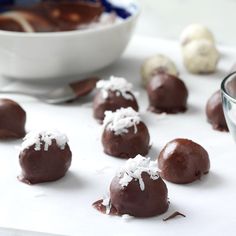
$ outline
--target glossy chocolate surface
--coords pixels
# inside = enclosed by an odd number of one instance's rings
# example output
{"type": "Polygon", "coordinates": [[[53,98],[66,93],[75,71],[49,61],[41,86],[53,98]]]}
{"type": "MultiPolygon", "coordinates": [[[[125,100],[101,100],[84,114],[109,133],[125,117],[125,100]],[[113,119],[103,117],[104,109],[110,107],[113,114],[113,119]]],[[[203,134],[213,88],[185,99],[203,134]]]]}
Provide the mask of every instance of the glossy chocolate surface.
{"type": "MultiPolygon", "coordinates": [[[[61,178],[65,175],[71,164],[72,155],[69,147],[67,143],[63,150],[58,147],[54,139],[46,152],[44,149],[37,151],[35,149],[35,144],[27,149],[25,149],[20,153],[19,158],[20,165],[22,169],[22,174],[17,178],[23,182],[30,184],[35,184],[45,182],[53,181],[57,180],[61,178]]],[[[43,144],[44,146],[44,141],[43,144]]]]}
{"type": "Polygon", "coordinates": [[[128,133],[120,134],[122,135],[117,135],[112,131],[108,129],[105,128],[102,137],[102,143],[104,148],[104,152],[109,155],[112,156],[126,159],[131,158],[133,158],[139,154],[143,156],[147,155],[149,151],[150,147],[150,137],[149,132],[146,126],[143,122],[140,122],[140,123],[136,125],[137,132],[135,134],[135,127],[132,127],[128,128],[128,133]]]}
{"type": "Polygon", "coordinates": [[[149,105],[149,110],[155,113],[160,113],[164,112],[169,113],[175,113],[182,112],[186,111],[187,107],[187,103],[188,93],[187,89],[183,81],[176,77],[172,75],[165,73],[158,73],[151,79],[147,85],[147,90],[149,99],[150,107],[149,105]]]}
{"type": "Polygon", "coordinates": [[[28,23],[32,28],[34,32],[47,32],[66,31],[75,30],[79,28],[79,26],[88,24],[97,21],[103,12],[103,6],[98,2],[94,3],[90,2],[78,1],[44,1],[37,4],[30,5],[26,6],[8,6],[6,12],[0,15],[0,30],[15,31],[24,32],[27,30],[21,25],[22,19],[28,23]],[[12,12],[15,15],[12,18],[12,12]]]}
{"type": "Polygon", "coordinates": [[[143,173],[142,176],[143,182],[144,180],[145,188],[142,192],[140,188],[139,182],[133,179],[126,187],[122,187],[119,183],[119,177],[115,177],[112,181],[110,187],[110,196],[112,205],[116,210],[118,215],[126,214],[137,217],[150,217],[158,215],[166,212],[169,206],[168,197],[168,191],[165,183],[160,177],[156,180],[151,179],[148,173],[143,173]]]}
{"type": "Polygon", "coordinates": [[[207,151],[203,147],[196,143],[190,140],[184,139],[175,139],[167,144],[161,152],[158,158],[158,165],[161,171],[160,173],[161,177],[168,181],[179,184],[185,184],[190,183],[201,178],[201,177],[209,172],[210,162],[207,151]]]}
{"type": "Polygon", "coordinates": [[[217,91],[211,96],[207,103],[206,108],[206,113],[208,121],[212,125],[213,129],[221,131],[228,131],[228,129],[224,114],[223,109],[221,95],[220,91],[217,91]]]}
{"type": "Polygon", "coordinates": [[[13,101],[9,99],[0,99],[0,139],[19,138],[21,138],[25,136],[25,131],[26,113],[20,105],[14,101],[13,101]]]}
{"type": "Polygon", "coordinates": [[[95,97],[93,103],[93,110],[94,118],[98,120],[98,121],[102,123],[103,120],[105,115],[104,116],[105,111],[116,111],[117,109],[131,107],[136,111],[140,110],[139,109],[139,107],[135,97],[132,93],[128,92],[126,93],[129,94],[133,97],[132,101],[131,99],[128,99],[124,98],[120,93],[117,97],[117,92],[115,91],[109,91],[108,93],[108,97],[106,98],[104,98],[102,92],[100,91],[99,90],[95,97]]]}

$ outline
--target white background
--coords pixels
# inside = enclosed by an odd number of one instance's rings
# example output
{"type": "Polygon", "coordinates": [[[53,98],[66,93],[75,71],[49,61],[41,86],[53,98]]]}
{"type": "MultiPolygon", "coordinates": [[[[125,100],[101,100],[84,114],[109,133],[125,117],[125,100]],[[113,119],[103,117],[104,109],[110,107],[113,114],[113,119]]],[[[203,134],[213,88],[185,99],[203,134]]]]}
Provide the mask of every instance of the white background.
{"type": "Polygon", "coordinates": [[[236,45],[236,28],[235,24],[236,20],[236,0],[138,0],[141,4],[143,9],[139,24],[138,23],[137,33],[146,35],[172,39],[178,39],[180,33],[188,24],[195,23],[201,23],[209,27],[213,32],[218,42],[232,45],[236,45]]]}

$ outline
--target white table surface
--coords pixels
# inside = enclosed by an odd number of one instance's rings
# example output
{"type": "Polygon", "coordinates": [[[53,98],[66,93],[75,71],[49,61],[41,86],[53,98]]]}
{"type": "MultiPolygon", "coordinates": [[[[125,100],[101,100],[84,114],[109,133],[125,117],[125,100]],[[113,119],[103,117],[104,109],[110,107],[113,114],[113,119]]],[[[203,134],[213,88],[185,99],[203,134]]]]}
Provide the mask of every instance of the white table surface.
{"type": "MultiPolygon", "coordinates": [[[[141,109],[141,114],[149,129],[153,145],[149,154],[154,160],[161,149],[168,141],[179,137],[192,139],[204,146],[209,153],[211,161],[211,172],[201,180],[189,185],[179,185],[168,183],[170,206],[168,212],[161,216],[144,219],[133,219],[125,220],[120,217],[114,217],[103,215],[92,208],[91,204],[108,191],[110,182],[117,169],[125,161],[104,155],[100,139],[102,129],[92,117],[91,103],[86,99],[81,102],[55,106],[42,103],[28,97],[8,96],[19,102],[27,112],[27,131],[49,127],[56,128],[68,135],[73,156],[72,166],[66,177],[56,182],[29,186],[18,181],[16,177],[20,172],[18,157],[19,152],[16,146],[20,145],[21,141],[1,142],[0,147],[1,152],[0,161],[0,184],[1,188],[0,203],[0,227],[23,229],[68,235],[109,235],[113,236],[174,235],[225,235],[230,236],[236,235],[236,202],[236,166],[235,145],[229,133],[215,132],[207,122],[204,109],[207,100],[214,91],[218,89],[221,81],[232,65],[236,54],[236,50],[231,48],[221,48],[221,60],[219,64],[217,73],[206,76],[194,76],[187,73],[182,64],[178,43],[154,38],[134,37],[126,52],[120,60],[110,67],[98,73],[102,76],[107,77],[111,75],[123,76],[133,82],[136,90],[140,92],[139,101],[141,109]],[[181,75],[189,90],[188,111],[183,114],[162,116],[147,112],[147,95],[140,85],[139,69],[143,59],[155,53],[163,53],[171,57],[176,63],[181,75]],[[186,218],[177,218],[164,223],[162,219],[177,210],[185,214],[186,218]]],[[[1,80],[2,86],[7,83],[1,80]]]]}
{"type": "Polygon", "coordinates": [[[218,42],[235,46],[236,44],[236,33],[234,29],[236,18],[235,12],[236,6],[236,1],[232,0],[163,0],[136,0],[142,5],[142,12],[136,32],[142,35],[161,37],[176,40],[178,39],[183,29],[188,25],[194,23],[200,23],[206,25],[214,34],[217,41],[218,42]]]}

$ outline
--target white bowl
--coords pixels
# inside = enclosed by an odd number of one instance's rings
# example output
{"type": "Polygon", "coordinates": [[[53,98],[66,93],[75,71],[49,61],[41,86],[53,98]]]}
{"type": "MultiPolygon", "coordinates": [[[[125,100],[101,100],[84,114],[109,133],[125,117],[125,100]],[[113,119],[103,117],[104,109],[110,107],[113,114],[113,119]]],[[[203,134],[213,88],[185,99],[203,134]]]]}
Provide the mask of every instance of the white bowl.
{"type": "Polygon", "coordinates": [[[130,39],[134,29],[140,10],[137,4],[137,10],[133,12],[132,16],[121,22],[112,25],[97,29],[82,30],[66,32],[44,33],[27,33],[0,31],[0,73],[4,76],[19,79],[50,79],[76,75],[80,75],[93,72],[109,65],[119,58],[125,49],[130,39]]]}

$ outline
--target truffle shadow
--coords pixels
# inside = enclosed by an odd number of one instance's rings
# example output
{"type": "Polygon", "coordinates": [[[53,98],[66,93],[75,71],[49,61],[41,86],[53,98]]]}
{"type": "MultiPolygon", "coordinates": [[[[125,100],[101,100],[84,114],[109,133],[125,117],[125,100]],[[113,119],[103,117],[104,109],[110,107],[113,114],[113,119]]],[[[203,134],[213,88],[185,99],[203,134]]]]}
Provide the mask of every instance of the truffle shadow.
{"type": "Polygon", "coordinates": [[[159,155],[160,151],[155,145],[156,144],[151,144],[150,149],[147,155],[147,157],[150,157],[152,161],[157,161],[157,159],[159,155]]]}
{"type": "Polygon", "coordinates": [[[204,189],[215,188],[220,186],[225,183],[224,182],[224,181],[217,173],[210,171],[209,173],[201,177],[201,179],[189,184],[186,185],[190,187],[195,187],[204,189]]]}
{"type": "Polygon", "coordinates": [[[189,114],[197,114],[201,112],[201,108],[200,108],[197,106],[192,104],[188,104],[188,107],[186,113],[189,114]]]}
{"type": "Polygon", "coordinates": [[[84,187],[87,185],[86,181],[80,176],[71,171],[69,171],[65,176],[57,181],[43,184],[45,186],[43,187],[49,188],[53,190],[58,190],[71,191],[75,191],[84,187]]]}

